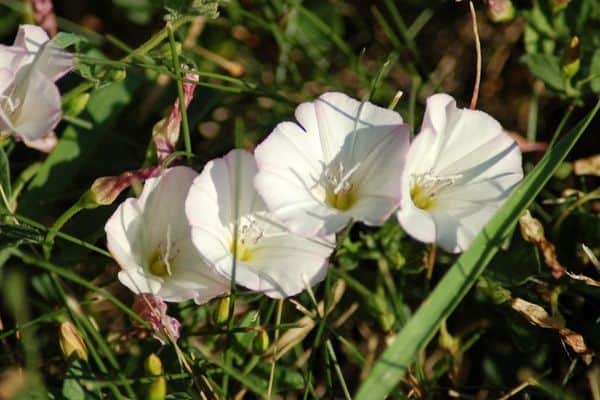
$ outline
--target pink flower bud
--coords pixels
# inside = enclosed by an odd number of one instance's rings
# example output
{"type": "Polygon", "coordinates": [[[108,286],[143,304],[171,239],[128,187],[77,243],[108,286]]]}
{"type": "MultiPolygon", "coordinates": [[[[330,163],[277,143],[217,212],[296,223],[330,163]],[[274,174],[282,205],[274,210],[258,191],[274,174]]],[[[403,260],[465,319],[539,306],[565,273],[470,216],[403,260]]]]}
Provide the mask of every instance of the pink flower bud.
{"type": "Polygon", "coordinates": [[[154,337],[165,345],[164,336],[171,337],[175,340],[179,339],[181,326],[180,322],[176,318],[166,315],[167,306],[161,297],[153,295],[149,293],[136,294],[132,308],[139,316],[150,324],[155,333],[154,337]]]}
{"type": "MultiPolygon", "coordinates": [[[[182,117],[179,99],[177,98],[174,103],[172,110],[169,116],[156,123],[153,129],[153,139],[157,149],[157,157],[159,162],[163,162],[170,154],[174,152],[179,138],[180,128],[182,117]]],[[[189,105],[195,92],[196,84],[199,80],[198,74],[189,72],[184,74],[183,90],[186,110],[189,105]]],[[[188,68],[183,64],[182,69],[188,68]]]]}
{"type": "Polygon", "coordinates": [[[90,205],[108,205],[112,203],[121,192],[136,182],[142,182],[152,177],[158,176],[161,171],[160,167],[152,166],[132,171],[128,171],[116,176],[101,177],[96,179],[88,193],[87,199],[90,203],[90,205]]]}
{"type": "Polygon", "coordinates": [[[56,16],[53,10],[53,5],[52,0],[31,0],[31,3],[33,14],[34,19],[38,25],[42,27],[48,34],[51,37],[55,36],[57,32],[57,25],[56,16]]]}

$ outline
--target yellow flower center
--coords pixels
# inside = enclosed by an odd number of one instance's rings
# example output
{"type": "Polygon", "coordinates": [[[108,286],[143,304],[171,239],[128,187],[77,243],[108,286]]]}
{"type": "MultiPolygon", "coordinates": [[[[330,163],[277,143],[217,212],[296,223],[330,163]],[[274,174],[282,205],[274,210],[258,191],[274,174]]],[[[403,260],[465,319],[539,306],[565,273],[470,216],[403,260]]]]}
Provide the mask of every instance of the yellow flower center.
{"type": "Polygon", "coordinates": [[[160,250],[155,250],[151,255],[148,260],[148,269],[150,273],[156,276],[160,277],[171,276],[172,274],[171,266],[169,260],[164,256],[160,250]]]}
{"type": "Polygon", "coordinates": [[[328,190],[326,194],[326,201],[328,205],[334,208],[344,211],[349,209],[354,203],[355,197],[351,189],[346,192],[342,191],[336,194],[332,191],[328,190]]]}
{"type": "Polygon", "coordinates": [[[436,205],[436,198],[439,194],[441,192],[452,186],[464,176],[462,174],[446,175],[447,176],[433,174],[428,172],[423,174],[416,174],[412,176],[412,183],[410,193],[412,200],[416,207],[425,210],[430,209],[436,205]]]}
{"type": "Polygon", "coordinates": [[[349,209],[356,203],[356,191],[352,179],[353,174],[357,171],[360,166],[360,162],[348,171],[346,171],[342,163],[338,161],[331,164],[324,172],[324,177],[321,178],[324,183],[325,193],[325,200],[328,205],[333,208],[344,211],[349,209]]]}
{"type": "Polygon", "coordinates": [[[420,185],[417,184],[412,187],[410,192],[412,200],[416,207],[425,210],[430,208],[434,203],[434,197],[429,194],[427,190],[420,185]]]}
{"type": "Polygon", "coordinates": [[[237,240],[233,239],[230,245],[230,251],[238,260],[246,262],[252,260],[254,253],[254,247],[260,240],[263,236],[263,231],[253,216],[242,217],[238,223],[237,240]]]}

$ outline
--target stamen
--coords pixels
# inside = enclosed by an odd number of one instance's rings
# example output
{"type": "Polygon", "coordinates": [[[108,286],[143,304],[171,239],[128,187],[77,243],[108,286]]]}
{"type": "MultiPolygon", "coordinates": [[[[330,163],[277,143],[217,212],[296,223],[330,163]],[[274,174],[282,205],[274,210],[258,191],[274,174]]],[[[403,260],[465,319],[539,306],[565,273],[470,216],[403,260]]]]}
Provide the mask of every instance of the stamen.
{"type": "Polygon", "coordinates": [[[241,261],[249,261],[252,257],[252,247],[256,245],[260,241],[264,234],[264,233],[260,226],[253,216],[245,216],[247,217],[242,217],[238,223],[238,231],[237,244],[233,240],[231,244],[231,252],[241,261]]]}
{"type": "Polygon", "coordinates": [[[430,172],[422,174],[412,174],[411,191],[411,196],[413,201],[416,206],[422,209],[427,209],[433,206],[435,202],[435,197],[443,190],[455,184],[458,180],[462,178],[463,174],[456,174],[443,176],[439,175],[434,175],[430,172]]]}

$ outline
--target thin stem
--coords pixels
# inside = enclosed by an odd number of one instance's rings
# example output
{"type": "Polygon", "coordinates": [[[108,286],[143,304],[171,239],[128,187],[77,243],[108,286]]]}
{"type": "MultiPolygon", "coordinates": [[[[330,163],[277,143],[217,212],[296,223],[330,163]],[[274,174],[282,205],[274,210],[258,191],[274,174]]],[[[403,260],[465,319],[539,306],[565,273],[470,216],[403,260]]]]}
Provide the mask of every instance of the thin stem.
{"type": "Polygon", "coordinates": [[[185,151],[188,155],[188,163],[191,159],[189,155],[192,153],[190,132],[184,93],[181,70],[179,59],[179,55],[177,51],[174,35],[174,30],[171,22],[167,22],[166,26],[168,34],[172,60],[174,71],[179,78],[176,82],[182,120],[182,125],[184,140],[185,151]]]}
{"type": "Polygon", "coordinates": [[[269,378],[267,394],[267,399],[271,399],[273,385],[275,372],[275,367],[277,359],[277,344],[279,337],[279,331],[280,333],[279,326],[281,321],[283,305],[283,299],[278,301],[277,306],[276,324],[277,328],[274,335],[274,343],[273,358],[271,366],[270,374],[269,378]]]}
{"type": "Polygon", "coordinates": [[[152,329],[150,325],[136,313],[124,304],[108,291],[97,286],[78,276],[78,275],[66,268],[60,267],[50,262],[27,254],[13,248],[14,249],[10,249],[10,253],[23,261],[24,263],[37,266],[47,271],[54,272],[58,275],[87,289],[100,294],[135,321],[148,329],[152,329]]]}
{"type": "Polygon", "coordinates": [[[470,106],[471,110],[476,108],[479,92],[480,82],[481,78],[482,60],[481,46],[480,41],[478,29],[476,13],[474,7],[473,2],[469,0],[469,7],[472,19],[474,36],[476,48],[476,75],[470,106]]]}
{"type": "MultiPolygon", "coordinates": [[[[346,400],[351,400],[352,398],[347,387],[345,380],[332,345],[331,340],[327,337],[325,340],[326,348],[329,356],[333,362],[335,371],[337,376],[346,400]]],[[[326,306],[322,314],[320,310],[318,304],[311,287],[306,279],[305,285],[310,298],[313,303],[320,318],[323,320],[325,319],[326,306]]]]}
{"type": "MultiPolygon", "coordinates": [[[[97,253],[105,256],[112,259],[112,255],[107,251],[92,244],[75,237],[64,233],[59,231],[55,235],[60,238],[81,246],[97,253]]],[[[34,227],[40,229],[48,231],[48,228],[42,224],[28,218],[19,214],[15,214],[14,217],[18,220],[34,227]]]]}
{"type": "Polygon", "coordinates": [[[58,218],[51,227],[47,234],[43,244],[43,250],[45,259],[49,260],[54,243],[54,239],[57,234],[62,227],[74,216],[84,208],[79,200],[77,201],[58,218]]]}

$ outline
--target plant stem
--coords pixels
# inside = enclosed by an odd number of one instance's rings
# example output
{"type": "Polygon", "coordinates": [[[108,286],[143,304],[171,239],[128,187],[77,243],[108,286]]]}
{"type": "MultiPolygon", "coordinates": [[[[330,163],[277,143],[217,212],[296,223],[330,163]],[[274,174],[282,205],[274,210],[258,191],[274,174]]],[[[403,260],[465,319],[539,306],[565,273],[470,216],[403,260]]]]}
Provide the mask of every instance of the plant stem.
{"type": "Polygon", "coordinates": [[[188,163],[191,159],[192,150],[189,125],[185,100],[181,70],[179,59],[179,55],[177,51],[174,35],[174,30],[171,22],[167,22],[166,28],[168,33],[172,60],[174,70],[178,78],[176,82],[182,120],[182,125],[184,140],[185,152],[187,153],[188,163]]]}

